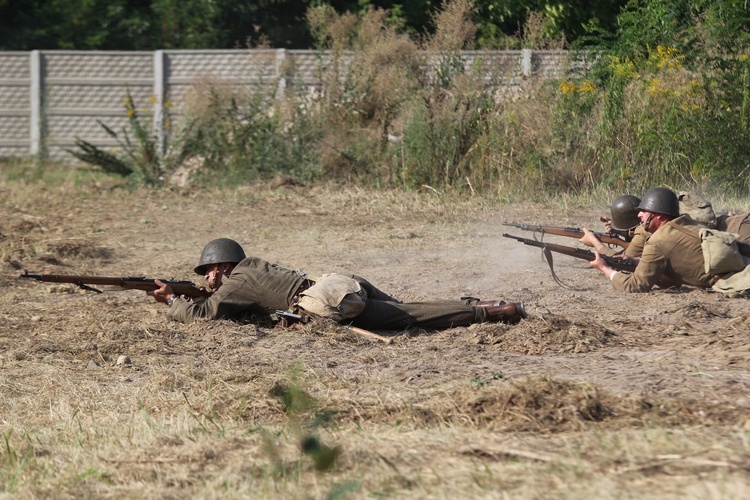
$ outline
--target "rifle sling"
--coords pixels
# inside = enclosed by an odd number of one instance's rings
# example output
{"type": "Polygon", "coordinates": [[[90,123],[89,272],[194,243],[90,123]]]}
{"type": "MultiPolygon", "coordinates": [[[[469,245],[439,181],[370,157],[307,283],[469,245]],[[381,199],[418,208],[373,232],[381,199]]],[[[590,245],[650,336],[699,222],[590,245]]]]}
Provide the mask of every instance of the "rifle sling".
{"type": "Polygon", "coordinates": [[[92,287],[80,281],[76,281],[74,284],[81,288],[81,289],[91,291],[98,293],[104,293],[100,290],[92,287]]]}
{"type": "Polygon", "coordinates": [[[554,270],[553,265],[553,257],[552,252],[546,244],[542,248],[542,252],[549,266],[552,275],[555,282],[562,287],[571,290],[577,291],[581,291],[584,289],[577,288],[566,284],[561,281],[557,276],[554,270]]]}

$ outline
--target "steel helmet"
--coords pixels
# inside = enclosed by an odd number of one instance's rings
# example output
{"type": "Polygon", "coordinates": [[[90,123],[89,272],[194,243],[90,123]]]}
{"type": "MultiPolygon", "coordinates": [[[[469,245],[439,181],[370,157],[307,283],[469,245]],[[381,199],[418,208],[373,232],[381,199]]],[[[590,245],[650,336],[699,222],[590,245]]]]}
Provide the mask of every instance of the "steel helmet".
{"type": "Polygon", "coordinates": [[[637,208],[641,210],[656,213],[677,217],[680,215],[679,205],[679,201],[676,193],[666,188],[658,187],[651,189],[645,194],[637,208]]]}
{"type": "Polygon", "coordinates": [[[622,231],[629,230],[637,226],[640,222],[638,217],[639,209],[638,207],[641,202],[640,198],[630,194],[626,194],[620,196],[613,201],[610,208],[611,216],[611,223],[613,229],[622,231]]]}
{"type": "Polygon", "coordinates": [[[207,266],[227,262],[236,264],[243,260],[246,256],[241,246],[234,240],[227,238],[219,238],[211,241],[205,246],[201,254],[198,265],[193,270],[200,275],[204,275],[207,266]]]}

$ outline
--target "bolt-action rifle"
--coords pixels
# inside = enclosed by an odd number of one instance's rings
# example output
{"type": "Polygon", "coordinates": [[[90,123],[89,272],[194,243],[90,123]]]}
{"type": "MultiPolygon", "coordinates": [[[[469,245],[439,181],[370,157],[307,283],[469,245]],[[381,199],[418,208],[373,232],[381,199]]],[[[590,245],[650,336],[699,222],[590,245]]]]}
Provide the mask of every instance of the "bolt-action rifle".
{"type": "MultiPolygon", "coordinates": [[[[514,239],[527,245],[534,246],[542,249],[542,252],[550,268],[554,280],[560,285],[566,288],[572,288],[561,282],[554,272],[553,263],[552,252],[559,253],[592,262],[596,257],[595,253],[588,250],[562,245],[544,242],[532,239],[524,238],[504,233],[503,237],[514,239]]],[[[600,257],[613,269],[620,271],[633,272],[638,264],[625,259],[621,259],[600,254],[600,257]]]]}
{"type": "MultiPolygon", "coordinates": [[[[30,274],[26,271],[19,278],[26,278],[44,282],[65,283],[74,284],[85,290],[93,291],[99,293],[103,291],[89,285],[106,286],[118,286],[124,289],[131,289],[149,291],[161,288],[155,283],[156,279],[152,279],[143,277],[108,277],[73,275],[50,275],[30,274]]],[[[173,291],[177,295],[185,296],[191,298],[196,298],[207,297],[211,295],[210,291],[196,287],[194,283],[189,281],[181,281],[169,279],[160,279],[162,282],[167,284],[173,291]]]]}
{"type": "MultiPolygon", "coordinates": [[[[584,232],[581,228],[563,227],[554,226],[532,225],[521,223],[512,223],[504,222],[503,226],[511,226],[523,230],[543,234],[548,234],[576,238],[580,238],[584,236],[584,232]]],[[[591,232],[603,243],[611,247],[617,245],[627,249],[629,242],[620,234],[613,232],[603,233],[605,232],[591,232]]]]}

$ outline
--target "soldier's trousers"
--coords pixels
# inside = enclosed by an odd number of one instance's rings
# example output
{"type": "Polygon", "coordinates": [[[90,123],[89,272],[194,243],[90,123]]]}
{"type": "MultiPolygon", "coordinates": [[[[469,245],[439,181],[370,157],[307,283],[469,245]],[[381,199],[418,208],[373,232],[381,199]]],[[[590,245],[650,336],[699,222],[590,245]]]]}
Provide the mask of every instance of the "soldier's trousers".
{"type": "Polygon", "coordinates": [[[487,317],[486,309],[481,307],[475,307],[461,301],[444,301],[404,303],[381,291],[364,279],[358,276],[352,276],[368,294],[364,311],[352,320],[353,325],[362,328],[380,330],[403,330],[409,328],[442,329],[479,323],[486,321],[487,317]]]}

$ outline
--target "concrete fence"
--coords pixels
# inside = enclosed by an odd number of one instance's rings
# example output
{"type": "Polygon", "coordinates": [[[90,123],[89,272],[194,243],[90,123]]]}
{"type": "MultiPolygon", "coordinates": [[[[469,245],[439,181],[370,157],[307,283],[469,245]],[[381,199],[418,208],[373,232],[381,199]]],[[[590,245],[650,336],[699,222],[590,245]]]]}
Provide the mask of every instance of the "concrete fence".
{"type": "MultiPolygon", "coordinates": [[[[0,157],[18,157],[37,155],[60,159],[71,158],[64,150],[75,147],[75,139],[80,138],[101,147],[115,147],[118,143],[96,122],[100,121],[117,132],[127,125],[124,104],[128,90],[139,111],[144,110],[152,120],[155,136],[162,138],[166,116],[180,117],[188,90],[202,78],[250,86],[275,86],[270,89],[277,97],[289,92],[322,87],[320,75],[329,54],[314,50],[274,50],[170,50],[149,52],[71,51],[0,52],[0,157]]],[[[481,62],[486,69],[488,84],[509,88],[520,87],[524,80],[558,78],[572,69],[586,66],[582,61],[573,61],[566,51],[514,51],[467,51],[462,54],[466,68],[481,62]]]]}

